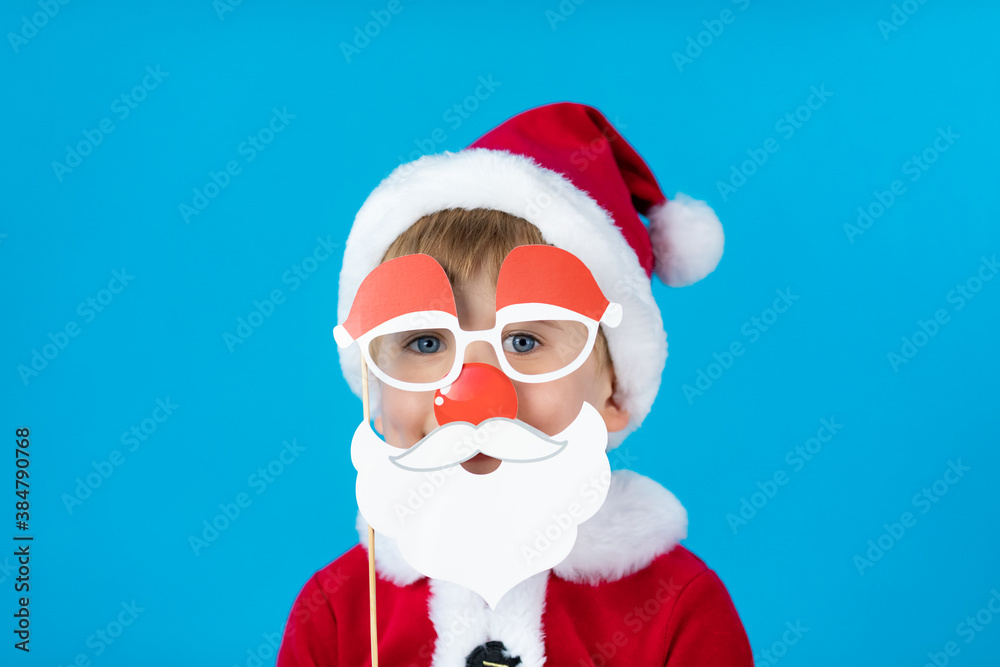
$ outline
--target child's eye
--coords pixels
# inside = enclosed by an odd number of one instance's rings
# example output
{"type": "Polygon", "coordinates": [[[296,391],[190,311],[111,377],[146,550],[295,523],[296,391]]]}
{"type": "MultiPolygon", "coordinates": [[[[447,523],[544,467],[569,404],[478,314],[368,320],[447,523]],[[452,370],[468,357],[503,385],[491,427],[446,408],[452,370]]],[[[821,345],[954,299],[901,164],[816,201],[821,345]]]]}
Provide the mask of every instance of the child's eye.
{"type": "Polygon", "coordinates": [[[406,345],[407,348],[420,354],[432,354],[441,350],[442,342],[438,337],[430,335],[425,335],[416,338],[406,345]]]}
{"type": "Polygon", "coordinates": [[[535,348],[540,342],[531,335],[522,333],[515,333],[507,336],[503,341],[503,348],[505,352],[521,354],[529,352],[535,348]]]}

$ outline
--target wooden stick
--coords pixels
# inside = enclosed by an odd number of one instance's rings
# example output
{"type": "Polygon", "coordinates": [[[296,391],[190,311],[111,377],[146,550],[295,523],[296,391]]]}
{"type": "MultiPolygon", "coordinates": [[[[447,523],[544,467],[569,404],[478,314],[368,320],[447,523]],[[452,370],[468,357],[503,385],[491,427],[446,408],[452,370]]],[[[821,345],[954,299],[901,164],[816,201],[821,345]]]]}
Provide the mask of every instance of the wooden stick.
{"type": "MultiPolygon", "coordinates": [[[[378,667],[376,600],[375,542],[374,529],[369,525],[368,532],[369,584],[370,600],[370,626],[372,667],[378,667]]],[[[367,425],[370,421],[370,410],[368,390],[368,375],[366,362],[362,356],[361,361],[362,385],[363,415],[367,425]]]]}
{"type": "Polygon", "coordinates": [[[369,560],[370,607],[371,645],[372,667],[378,667],[377,631],[376,616],[376,592],[375,583],[376,579],[374,553],[374,529],[369,525],[368,534],[369,560]]]}

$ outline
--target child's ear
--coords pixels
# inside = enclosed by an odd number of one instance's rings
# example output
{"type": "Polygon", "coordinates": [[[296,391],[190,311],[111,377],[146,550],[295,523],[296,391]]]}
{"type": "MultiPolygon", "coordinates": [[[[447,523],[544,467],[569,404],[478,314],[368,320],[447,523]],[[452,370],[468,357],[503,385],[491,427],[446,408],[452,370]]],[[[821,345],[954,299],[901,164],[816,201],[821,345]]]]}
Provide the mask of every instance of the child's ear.
{"type": "Polygon", "coordinates": [[[623,430],[628,425],[630,418],[630,414],[628,410],[618,405],[612,392],[607,398],[601,412],[605,422],[608,432],[615,432],[623,430]]]}
{"type": "Polygon", "coordinates": [[[613,368],[603,370],[602,375],[605,375],[604,385],[606,396],[604,402],[599,411],[605,422],[608,432],[615,432],[623,430],[628,424],[630,419],[630,414],[628,410],[621,406],[616,398],[616,387],[617,383],[613,368]]]}

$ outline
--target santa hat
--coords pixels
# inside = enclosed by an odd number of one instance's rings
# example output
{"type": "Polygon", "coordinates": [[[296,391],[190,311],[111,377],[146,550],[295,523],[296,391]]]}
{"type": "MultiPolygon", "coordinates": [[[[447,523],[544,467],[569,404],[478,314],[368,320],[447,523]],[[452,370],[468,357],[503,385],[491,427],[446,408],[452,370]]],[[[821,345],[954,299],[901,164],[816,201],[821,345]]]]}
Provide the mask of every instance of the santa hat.
{"type": "MultiPolygon", "coordinates": [[[[615,447],[643,422],[657,394],[667,354],[667,343],[662,318],[651,291],[652,274],[671,287],[690,285],[713,272],[722,255],[724,240],[722,226],[710,206],[681,194],[668,201],[645,162],[596,108],[564,101],[527,110],[502,123],[463,150],[425,156],[397,167],[367,198],[356,217],[346,243],[339,288],[338,321],[345,321],[362,280],[377,266],[390,244],[420,217],[445,209],[494,208],[525,219],[537,226],[546,241],[579,257],[589,268],[607,298],[622,305],[623,315],[619,327],[603,329],[616,375],[616,397],[631,416],[627,428],[609,435],[609,448],[615,447]],[[644,226],[640,214],[650,221],[644,226]]],[[[339,348],[342,371],[355,394],[361,396],[359,347],[339,348]]],[[[378,391],[370,391],[372,414],[379,414],[378,391]]]]}

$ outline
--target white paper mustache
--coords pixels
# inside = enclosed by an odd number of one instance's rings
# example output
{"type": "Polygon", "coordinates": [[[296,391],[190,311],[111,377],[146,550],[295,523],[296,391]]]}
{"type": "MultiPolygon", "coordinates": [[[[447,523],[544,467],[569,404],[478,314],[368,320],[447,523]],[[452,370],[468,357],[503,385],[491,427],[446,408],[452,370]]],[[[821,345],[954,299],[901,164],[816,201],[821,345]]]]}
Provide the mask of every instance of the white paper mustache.
{"type": "Polygon", "coordinates": [[[412,471],[427,471],[442,470],[461,463],[481,453],[504,461],[526,463],[542,461],[558,454],[567,444],[567,440],[557,441],[535,428],[523,422],[502,417],[487,419],[476,426],[466,422],[453,422],[440,426],[403,453],[389,458],[399,468],[412,471]]]}

